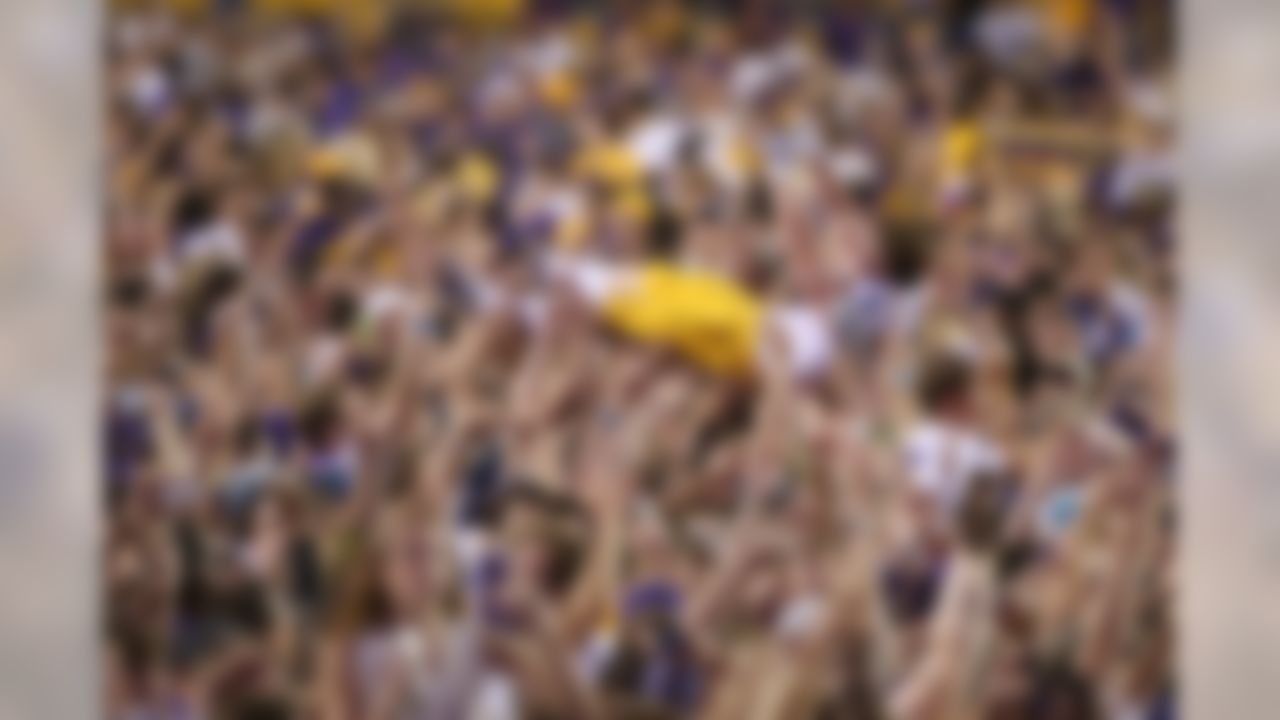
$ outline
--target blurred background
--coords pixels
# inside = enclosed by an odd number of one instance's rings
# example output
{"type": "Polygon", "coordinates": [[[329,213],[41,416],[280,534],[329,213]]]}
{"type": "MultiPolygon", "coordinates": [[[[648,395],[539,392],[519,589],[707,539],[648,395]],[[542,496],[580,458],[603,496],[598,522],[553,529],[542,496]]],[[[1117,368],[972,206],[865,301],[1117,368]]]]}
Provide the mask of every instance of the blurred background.
{"type": "Polygon", "coordinates": [[[1174,190],[1174,8],[1160,0],[769,2],[113,2],[104,19],[101,476],[102,710],[110,718],[1174,718],[1176,429],[1173,366],[1178,285],[1174,190]]]}

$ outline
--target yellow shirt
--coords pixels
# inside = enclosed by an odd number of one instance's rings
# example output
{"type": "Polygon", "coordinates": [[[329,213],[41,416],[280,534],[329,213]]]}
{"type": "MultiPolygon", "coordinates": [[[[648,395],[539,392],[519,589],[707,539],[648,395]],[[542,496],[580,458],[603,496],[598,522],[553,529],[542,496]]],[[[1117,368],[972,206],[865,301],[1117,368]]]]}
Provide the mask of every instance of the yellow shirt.
{"type": "Polygon", "coordinates": [[[525,10],[525,0],[434,0],[434,4],[445,4],[456,19],[474,26],[484,26],[493,27],[507,24],[519,18],[525,10]]]}
{"type": "Polygon", "coordinates": [[[749,374],[753,369],[764,313],[760,302],[737,284],[714,273],[679,268],[666,263],[652,263],[642,269],[637,280],[605,303],[604,316],[608,323],[629,337],[673,349],[704,368],[719,374],[738,376],[749,374]]]}
{"type": "Polygon", "coordinates": [[[957,122],[947,129],[943,137],[941,162],[944,176],[949,178],[967,175],[973,168],[982,150],[982,134],[978,124],[970,122],[957,122]]]}
{"type": "Polygon", "coordinates": [[[617,143],[602,143],[585,149],[578,158],[577,163],[578,172],[587,177],[616,187],[638,182],[643,179],[643,173],[638,161],[626,147],[617,143]]]}
{"type": "Polygon", "coordinates": [[[1060,37],[1069,38],[1078,38],[1087,30],[1094,13],[1093,0],[1042,0],[1043,10],[1046,16],[1050,29],[1060,37]]]}

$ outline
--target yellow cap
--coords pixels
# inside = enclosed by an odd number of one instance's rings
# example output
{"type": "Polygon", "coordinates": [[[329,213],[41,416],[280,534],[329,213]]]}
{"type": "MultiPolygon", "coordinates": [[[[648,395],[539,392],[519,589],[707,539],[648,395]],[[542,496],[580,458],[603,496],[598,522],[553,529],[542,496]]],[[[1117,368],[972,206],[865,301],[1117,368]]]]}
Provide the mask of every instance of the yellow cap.
{"type": "Polygon", "coordinates": [[[348,0],[344,2],[337,2],[333,11],[343,28],[350,32],[353,37],[359,41],[366,42],[376,41],[384,29],[388,18],[387,4],[382,2],[354,1],[348,0]]]}
{"type": "MultiPolygon", "coordinates": [[[[205,13],[212,8],[210,0],[169,0],[168,4],[171,9],[180,14],[189,15],[196,15],[205,13]]],[[[132,3],[138,5],[142,3],[132,3]]]]}
{"type": "Polygon", "coordinates": [[[743,137],[738,137],[731,147],[731,160],[733,168],[744,176],[753,176],[759,173],[762,167],[761,157],[758,150],[754,144],[749,142],[743,137]]]}
{"type": "Polygon", "coordinates": [[[679,2],[652,2],[649,10],[642,19],[641,28],[643,35],[652,41],[659,43],[664,43],[673,40],[683,27],[687,25],[685,14],[679,2]]]}
{"type": "Polygon", "coordinates": [[[640,181],[643,176],[640,164],[626,147],[618,143],[604,143],[585,150],[579,161],[579,168],[588,178],[601,181],[614,187],[640,181]]]}
{"type": "Polygon", "coordinates": [[[383,243],[375,252],[373,259],[374,271],[383,277],[392,277],[401,269],[402,261],[402,256],[398,248],[390,243],[383,243]]]}
{"type": "Polygon", "coordinates": [[[323,13],[332,10],[334,0],[255,0],[255,8],[265,12],[281,14],[302,13],[323,13]]]}
{"type": "Polygon", "coordinates": [[[579,86],[575,78],[568,73],[562,72],[552,74],[543,78],[539,85],[539,94],[544,103],[552,107],[560,109],[567,109],[577,104],[581,95],[579,86]]]}
{"type": "Polygon", "coordinates": [[[483,203],[493,197],[498,185],[498,174],[492,163],[482,155],[472,152],[461,160],[455,172],[455,179],[463,193],[472,200],[483,203]]]}
{"type": "Polygon", "coordinates": [[[321,148],[312,152],[307,161],[308,172],[317,179],[326,180],[342,176],[342,163],[335,153],[325,148],[321,148]]]}
{"type": "Polygon", "coordinates": [[[504,25],[516,20],[523,14],[525,7],[525,0],[448,0],[449,10],[457,20],[477,26],[493,26],[504,25]]]}
{"type": "Polygon", "coordinates": [[[1091,0],[1044,0],[1046,13],[1049,25],[1052,31],[1064,37],[1079,37],[1087,28],[1092,17],[1094,9],[1091,0]]]}
{"type": "Polygon", "coordinates": [[[947,129],[943,138],[941,153],[941,162],[944,175],[951,176],[966,174],[973,169],[981,149],[982,143],[981,133],[977,125],[971,122],[956,123],[947,129]]]}
{"type": "Polygon", "coordinates": [[[333,179],[338,178],[366,183],[375,183],[380,171],[380,159],[378,149],[367,136],[357,133],[349,133],[316,149],[308,159],[307,166],[312,175],[321,179],[333,179]]]}

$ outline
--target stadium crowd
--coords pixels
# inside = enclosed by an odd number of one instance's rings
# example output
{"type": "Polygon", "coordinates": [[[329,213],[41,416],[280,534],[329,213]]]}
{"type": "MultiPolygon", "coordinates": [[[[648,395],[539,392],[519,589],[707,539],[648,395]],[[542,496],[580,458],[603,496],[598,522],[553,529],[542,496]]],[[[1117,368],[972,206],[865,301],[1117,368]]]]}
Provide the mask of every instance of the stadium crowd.
{"type": "Polygon", "coordinates": [[[1172,4],[1158,0],[871,0],[863,2],[163,2],[116,2],[107,19],[105,101],[103,707],[110,719],[284,718],[422,720],[1029,718],[1174,718],[1174,316],[1172,4]]]}

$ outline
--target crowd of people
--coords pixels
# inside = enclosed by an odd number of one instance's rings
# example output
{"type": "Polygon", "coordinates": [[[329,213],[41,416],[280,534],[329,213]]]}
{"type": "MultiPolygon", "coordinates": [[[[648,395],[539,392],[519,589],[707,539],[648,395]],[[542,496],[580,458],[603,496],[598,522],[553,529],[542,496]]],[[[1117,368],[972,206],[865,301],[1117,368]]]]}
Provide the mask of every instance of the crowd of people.
{"type": "Polygon", "coordinates": [[[251,718],[443,720],[1026,718],[1174,718],[1174,313],[1172,3],[1160,0],[873,0],[862,2],[169,2],[117,2],[106,21],[103,475],[103,712],[116,720],[251,718]]]}

